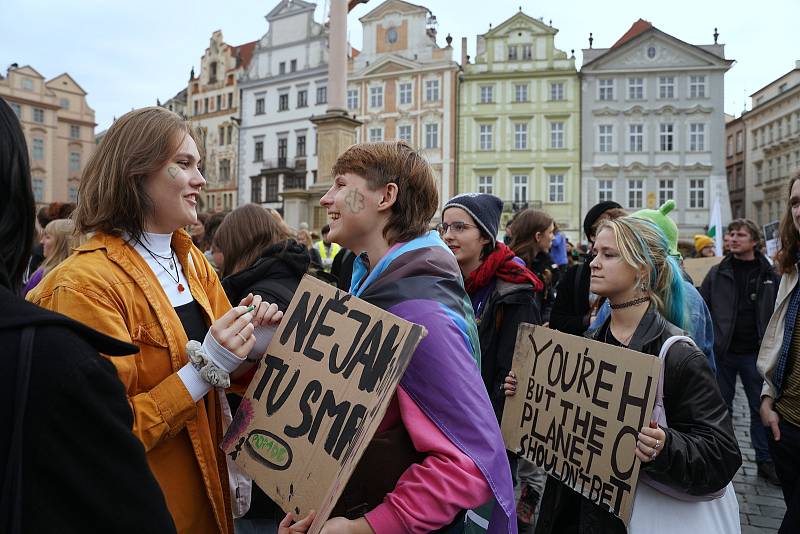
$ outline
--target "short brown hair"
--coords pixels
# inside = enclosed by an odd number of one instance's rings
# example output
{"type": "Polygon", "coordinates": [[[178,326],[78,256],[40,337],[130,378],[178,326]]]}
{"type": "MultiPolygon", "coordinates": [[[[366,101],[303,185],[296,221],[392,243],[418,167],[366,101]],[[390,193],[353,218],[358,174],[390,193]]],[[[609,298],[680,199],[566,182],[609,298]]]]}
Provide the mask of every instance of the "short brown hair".
{"type": "Polygon", "coordinates": [[[52,221],[58,219],[66,219],[70,217],[76,207],[75,203],[52,202],[39,210],[37,214],[37,218],[40,225],[43,229],[52,221]]]}
{"type": "Polygon", "coordinates": [[[390,142],[364,143],[354,145],[347,149],[337,160],[332,169],[333,177],[348,173],[355,174],[365,179],[370,189],[375,190],[390,183],[396,183],[398,190],[397,199],[391,209],[391,214],[383,232],[384,237],[390,245],[400,242],[409,241],[427,232],[431,221],[439,204],[439,198],[433,170],[424,157],[403,141],[390,142]]]}
{"type": "Polygon", "coordinates": [[[224,265],[222,276],[225,277],[250,267],[261,255],[267,247],[287,240],[291,237],[285,230],[267,210],[255,204],[247,204],[230,212],[224,219],[214,234],[213,243],[222,253],[224,257],[224,265]]]}
{"type": "Polygon", "coordinates": [[[204,232],[203,245],[207,250],[212,245],[214,236],[220,225],[225,218],[231,211],[223,211],[211,214],[204,220],[204,232]]]}
{"type": "Polygon", "coordinates": [[[531,208],[527,208],[521,212],[516,216],[512,225],[512,238],[509,246],[514,252],[518,256],[530,266],[535,258],[537,245],[535,239],[537,233],[543,232],[554,223],[554,219],[547,213],[543,211],[531,208]]]}
{"type": "Polygon", "coordinates": [[[800,254],[800,237],[792,215],[791,192],[794,185],[800,178],[800,171],[791,178],[789,183],[786,207],[780,226],[779,232],[781,243],[781,247],[776,257],[779,273],[784,274],[793,271],[797,263],[798,252],[800,254]]]}
{"type": "Polygon", "coordinates": [[[135,239],[139,238],[144,230],[146,218],[154,212],[152,202],[145,192],[143,184],[146,178],[163,167],[175,153],[186,135],[193,138],[202,152],[202,144],[189,123],[176,114],[161,107],[146,107],[125,114],[113,123],[100,145],[91,157],[83,172],[79,188],[78,205],[73,215],[78,232],[85,233],[97,231],[117,235],[126,232],[135,239]]]}
{"type": "Polygon", "coordinates": [[[744,228],[750,233],[752,239],[756,244],[757,249],[761,240],[761,232],[757,225],[752,220],[744,218],[739,218],[731,221],[727,228],[727,232],[744,228]]]}

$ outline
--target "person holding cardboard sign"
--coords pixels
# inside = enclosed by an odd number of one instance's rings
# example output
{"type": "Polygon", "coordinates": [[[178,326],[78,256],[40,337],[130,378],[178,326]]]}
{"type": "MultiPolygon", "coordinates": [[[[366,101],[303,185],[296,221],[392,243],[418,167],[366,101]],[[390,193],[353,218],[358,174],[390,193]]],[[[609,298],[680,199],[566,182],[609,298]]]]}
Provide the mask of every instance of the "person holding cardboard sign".
{"type": "MultiPolygon", "coordinates": [[[[725,534],[739,531],[738,505],[730,482],[741,464],[741,455],[733,431],[732,422],[703,352],[687,337],[669,346],[662,358],[664,419],[658,423],[654,421],[638,430],[635,456],[643,463],[627,533],[692,531],[725,534]]],[[[670,254],[667,239],[655,224],[639,218],[625,217],[600,224],[595,244],[596,256],[592,262],[591,291],[610,300],[612,314],[599,328],[587,332],[586,337],[653,355],[661,355],[663,347],[672,336],[682,336],[687,315],[680,267],[670,254]]],[[[547,483],[536,534],[584,532],[623,533],[627,530],[620,519],[551,478],[547,483]]]]}
{"type": "Polygon", "coordinates": [[[334,184],[321,200],[330,218],[330,239],[357,253],[350,290],[357,297],[427,329],[427,335],[418,345],[381,424],[338,502],[358,504],[335,510],[340,516],[327,521],[323,533],[348,532],[430,532],[463,528],[464,511],[484,504],[494,496],[497,503],[488,531],[515,533],[513,492],[510,469],[501,433],[479,371],[480,351],[474,319],[456,260],[437,233],[426,231],[439,203],[433,170],[423,157],[404,142],[354,144],[340,156],[333,168],[334,184]],[[388,468],[399,475],[387,477],[388,468]]]}
{"type": "Polygon", "coordinates": [[[227,387],[248,358],[257,361],[255,328],[280,319],[282,313],[252,295],[232,308],[211,265],[183,228],[197,221],[196,208],[204,181],[196,134],[187,122],[165,108],[153,107],[130,111],[115,122],[84,170],[80,185],[78,206],[73,216],[78,232],[94,232],[94,236],[38,285],[27,298],[42,307],[61,312],[108,335],[136,344],[141,351],[135,356],[113,359],[134,415],[133,431],[147,450],[148,463],[162,489],[178,532],[233,533],[226,460],[218,446],[222,438],[223,417],[221,388],[227,387]]]}
{"type": "MultiPolygon", "coordinates": [[[[237,302],[251,293],[277,306],[280,311],[285,312],[303,276],[310,268],[311,260],[307,249],[293,239],[290,231],[280,218],[257,204],[245,204],[232,211],[219,226],[212,242],[223,252],[225,259],[222,284],[230,302],[237,302]]],[[[251,497],[244,504],[248,511],[234,521],[237,533],[252,532],[275,532],[276,526],[284,517],[284,511],[257,486],[253,483],[251,497]]],[[[242,396],[230,392],[227,396],[233,413],[239,408],[242,396]]]]}

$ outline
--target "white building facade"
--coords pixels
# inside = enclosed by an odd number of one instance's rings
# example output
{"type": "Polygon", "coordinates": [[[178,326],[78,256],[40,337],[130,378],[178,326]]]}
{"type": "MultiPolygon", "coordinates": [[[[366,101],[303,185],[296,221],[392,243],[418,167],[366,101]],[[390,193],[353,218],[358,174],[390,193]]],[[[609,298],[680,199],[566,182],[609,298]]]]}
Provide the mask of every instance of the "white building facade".
{"type": "Polygon", "coordinates": [[[257,42],[249,68],[240,76],[241,101],[239,157],[239,187],[238,196],[240,204],[253,203],[276,209],[283,214],[288,224],[296,228],[302,222],[308,222],[302,210],[284,210],[283,192],[287,190],[304,190],[315,181],[317,166],[317,147],[314,125],[308,120],[314,115],[325,114],[327,99],[327,29],[314,20],[315,4],[298,0],[282,0],[266,17],[269,27],[267,33],[257,42]]]}
{"type": "Polygon", "coordinates": [[[734,62],[724,57],[724,45],[691,45],[661,31],[641,19],[610,49],[583,49],[584,62],[581,72],[582,109],[581,114],[582,148],[582,214],[599,201],[614,200],[630,211],[657,207],[672,198],[678,207],[671,214],[678,225],[682,239],[705,231],[714,202],[720,201],[723,223],[731,219],[725,166],[724,75],[734,62]]]}
{"type": "Polygon", "coordinates": [[[747,137],[746,178],[746,215],[760,225],[780,220],[786,207],[788,195],[788,184],[792,176],[800,172],[800,61],[796,61],[795,68],[767,85],[752,95],[752,109],[743,115],[747,137]]]}
{"type": "Polygon", "coordinates": [[[403,140],[419,150],[431,164],[436,176],[441,205],[455,195],[456,109],[456,96],[458,65],[453,59],[452,39],[448,36],[443,47],[437,43],[437,20],[428,8],[399,0],[386,0],[360,19],[363,29],[363,48],[350,62],[347,90],[347,110],[363,123],[356,131],[356,140],[362,142],[403,140]]]}

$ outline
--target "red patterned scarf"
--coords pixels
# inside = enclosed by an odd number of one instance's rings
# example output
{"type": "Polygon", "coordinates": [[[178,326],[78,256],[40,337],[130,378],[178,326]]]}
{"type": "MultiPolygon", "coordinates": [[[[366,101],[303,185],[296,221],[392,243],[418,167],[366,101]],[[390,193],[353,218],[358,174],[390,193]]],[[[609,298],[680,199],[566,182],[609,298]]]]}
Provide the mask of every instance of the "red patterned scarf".
{"type": "Polygon", "coordinates": [[[472,294],[484,287],[495,277],[511,283],[531,283],[535,292],[543,291],[544,285],[540,279],[526,267],[514,260],[516,256],[510,248],[501,242],[497,242],[495,248],[489,256],[482,262],[480,266],[469,275],[465,281],[465,288],[468,294],[472,294]]]}

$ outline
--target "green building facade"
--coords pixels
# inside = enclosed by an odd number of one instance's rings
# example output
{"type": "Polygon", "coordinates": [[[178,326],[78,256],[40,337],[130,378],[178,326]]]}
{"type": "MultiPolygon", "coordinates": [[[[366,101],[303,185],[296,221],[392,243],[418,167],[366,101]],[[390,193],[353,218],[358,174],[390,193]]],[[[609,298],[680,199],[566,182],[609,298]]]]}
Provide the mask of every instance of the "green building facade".
{"type": "Polygon", "coordinates": [[[580,235],[580,85],[574,57],[554,47],[554,38],[558,30],[520,11],[500,25],[477,37],[477,54],[473,61],[464,61],[458,101],[458,155],[456,185],[459,193],[472,192],[493,193],[505,201],[501,230],[515,211],[529,207],[546,210],[570,239],[577,243],[580,235]]]}

